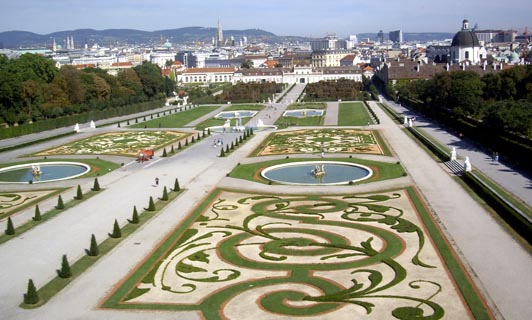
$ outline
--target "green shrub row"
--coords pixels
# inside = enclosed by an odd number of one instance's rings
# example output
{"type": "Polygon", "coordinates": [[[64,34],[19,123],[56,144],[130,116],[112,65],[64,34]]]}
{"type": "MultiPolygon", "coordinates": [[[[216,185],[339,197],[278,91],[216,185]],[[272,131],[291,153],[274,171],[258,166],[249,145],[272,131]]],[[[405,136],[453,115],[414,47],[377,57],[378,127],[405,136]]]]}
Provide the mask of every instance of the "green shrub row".
{"type": "Polygon", "coordinates": [[[72,281],[82,274],[86,270],[94,264],[103,256],[109,252],[128,236],[138,229],[149,220],[182,192],[177,179],[176,178],[173,191],[171,195],[167,194],[166,186],[163,190],[163,197],[168,200],[161,199],[155,203],[152,196],[150,198],[149,205],[139,217],[136,207],[134,207],[132,218],[125,226],[120,227],[116,219],[114,221],[112,233],[108,233],[109,237],[99,244],[97,244],[93,233],[91,236],[89,249],[85,249],[85,255],[71,265],[68,261],[65,254],[62,259],[61,269],[57,270],[57,276],[37,291],[31,278],[29,281],[27,291],[23,296],[23,301],[19,307],[30,309],[40,307],[48,301],[58,293],[72,281]]]}
{"type": "Polygon", "coordinates": [[[63,127],[73,126],[77,123],[85,123],[93,120],[95,121],[129,114],[142,112],[156,108],[159,108],[164,102],[163,98],[151,101],[133,104],[118,108],[114,108],[103,110],[95,111],[69,116],[52,119],[40,120],[30,124],[26,124],[0,129],[0,139],[5,139],[55,129],[63,127]]]}
{"type": "Polygon", "coordinates": [[[377,115],[376,115],[374,111],[367,102],[368,101],[364,101],[364,103],[367,108],[367,109],[371,115],[374,120],[375,120],[376,124],[380,124],[380,120],[377,115]]]}
{"type": "Polygon", "coordinates": [[[469,187],[497,212],[500,217],[504,220],[520,235],[529,243],[532,244],[532,220],[523,212],[508,201],[495,190],[482,181],[474,172],[465,172],[462,177],[469,187]]]}

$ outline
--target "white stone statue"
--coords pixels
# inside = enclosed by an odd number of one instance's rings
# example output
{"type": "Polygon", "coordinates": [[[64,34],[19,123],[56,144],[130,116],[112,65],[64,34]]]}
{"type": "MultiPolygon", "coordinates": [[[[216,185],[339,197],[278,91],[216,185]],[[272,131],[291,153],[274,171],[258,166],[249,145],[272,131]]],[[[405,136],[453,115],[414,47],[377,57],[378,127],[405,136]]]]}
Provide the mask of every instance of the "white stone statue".
{"type": "Polygon", "coordinates": [[[408,123],[408,117],[406,116],[404,116],[404,123],[402,123],[406,126],[408,123]]]}
{"type": "Polygon", "coordinates": [[[258,119],[257,122],[257,127],[263,127],[264,125],[264,123],[262,119],[258,119]]]}
{"type": "Polygon", "coordinates": [[[455,161],[457,160],[457,156],[456,149],[457,148],[453,147],[451,153],[451,161],[455,161]]]}
{"type": "Polygon", "coordinates": [[[76,123],[74,127],[74,131],[77,133],[79,133],[80,129],[79,123],[76,123]]]}
{"type": "Polygon", "coordinates": [[[469,157],[466,157],[465,161],[464,162],[465,171],[468,172],[472,171],[472,167],[469,157]]]}
{"type": "Polygon", "coordinates": [[[408,125],[409,127],[413,127],[412,119],[410,117],[408,120],[408,125]]]}
{"type": "Polygon", "coordinates": [[[90,128],[95,129],[96,127],[96,126],[93,120],[91,120],[90,124],[90,128]]]}

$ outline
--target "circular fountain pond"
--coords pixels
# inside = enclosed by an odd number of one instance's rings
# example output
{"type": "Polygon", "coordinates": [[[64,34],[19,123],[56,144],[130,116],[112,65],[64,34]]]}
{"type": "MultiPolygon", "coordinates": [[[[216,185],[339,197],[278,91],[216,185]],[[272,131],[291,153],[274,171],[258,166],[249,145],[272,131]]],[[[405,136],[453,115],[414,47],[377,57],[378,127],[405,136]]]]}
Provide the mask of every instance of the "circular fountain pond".
{"type": "Polygon", "coordinates": [[[371,177],[373,173],[371,168],[361,165],[347,162],[333,161],[307,161],[303,162],[298,162],[288,163],[272,166],[261,171],[261,176],[266,179],[280,184],[299,185],[338,185],[347,184],[367,179],[371,177]]]}
{"type": "Polygon", "coordinates": [[[0,183],[28,183],[30,180],[33,183],[38,183],[55,181],[75,178],[85,174],[91,169],[89,165],[77,162],[37,162],[35,163],[31,163],[12,166],[0,169],[0,183]]]}

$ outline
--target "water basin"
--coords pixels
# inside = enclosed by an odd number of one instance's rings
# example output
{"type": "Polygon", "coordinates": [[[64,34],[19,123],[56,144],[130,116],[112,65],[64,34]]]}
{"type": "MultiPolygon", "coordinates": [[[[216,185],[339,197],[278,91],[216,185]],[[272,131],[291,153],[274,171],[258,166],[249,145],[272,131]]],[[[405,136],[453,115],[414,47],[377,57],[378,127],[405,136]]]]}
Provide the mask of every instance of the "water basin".
{"type": "Polygon", "coordinates": [[[347,162],[335,161],[308,161],[304,162],[296,162],[283,164],[272,166],[262,170],[261,175],[264,178],[277,183],[293,185],[338,185],[347,184],[367,179],[371,177],[373,173],[371,168],[361,165],[347,162]],[[323,166],[324,174],[313,174],[312,171],[319,167],[323,166]]]}
{"type": "Polygon", "coordinates": [[[324,110],[320,109],[299,109],[295,110],[288,110],[283,113],[283,116],[288,117],[295,117],[300,118],[309,117],[322,116],[324,112],[324,110]]]}
{"type": "Polygon", "coordinates": [[[12,166],[0,169],[0,183],[27,183],[31,181],[34,183],[38,183],[56,181],[70,179],[81,176],[91,170],[90,166],[86,164],[77,162],[38,162],[12,166]],[[38,167],[39,174],[34,173],[38,167]]]}

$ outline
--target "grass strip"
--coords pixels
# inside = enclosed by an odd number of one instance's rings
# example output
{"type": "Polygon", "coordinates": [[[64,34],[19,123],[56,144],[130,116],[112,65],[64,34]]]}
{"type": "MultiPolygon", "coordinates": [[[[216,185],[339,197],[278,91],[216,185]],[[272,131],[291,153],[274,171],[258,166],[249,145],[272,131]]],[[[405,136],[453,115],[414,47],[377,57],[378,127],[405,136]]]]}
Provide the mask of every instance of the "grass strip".
{"type": "Polygon", "coordinates": [[[146,121],[141,123],[137,123],[129,126],[131,128],[178,128],[185,127],[189,123],[219,108],[219,106],[202,106],[196,108],[190,109],[176,113],[171,114],[155,119],[146,121]]]}
{"type": "Polygon", "coordinates": [[[363,103],[361,102],[352,102],[348,103],[339,103],[338,123],[337,121],[338,126],[362,126],[367,125],[373,122],[363,103]]]}

